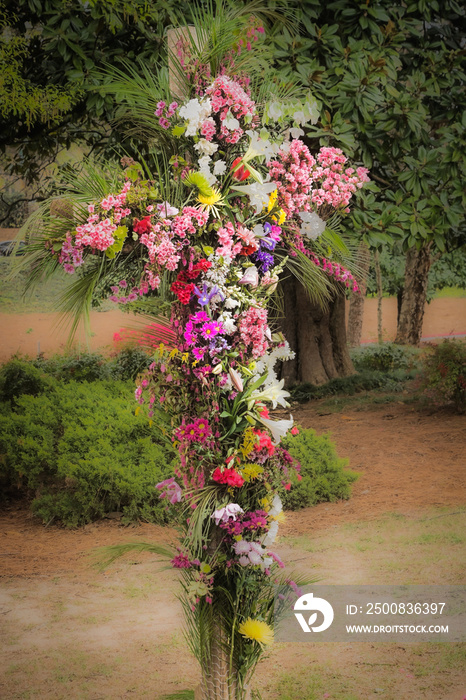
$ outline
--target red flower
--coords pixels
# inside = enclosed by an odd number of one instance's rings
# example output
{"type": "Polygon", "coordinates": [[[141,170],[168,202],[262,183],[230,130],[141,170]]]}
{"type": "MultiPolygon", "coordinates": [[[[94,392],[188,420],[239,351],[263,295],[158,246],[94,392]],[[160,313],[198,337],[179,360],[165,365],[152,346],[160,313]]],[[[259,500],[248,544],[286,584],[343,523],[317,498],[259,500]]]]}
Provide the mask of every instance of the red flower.
{"type": "Polygon", "coordinates": [[[243,246],[241,249],[240,254],[244,256],[248,256],[255,252],[257,249],[253,246],[243,246]]]}
{"type": "Polygon", "coordinates": [[[233,179],[241,182],[250,177],[250,172],[245,166],[241,166],[235,170],[236,166],[241,162],[242,158],[238,156],[233,162],[231,167],[233,179]]]}
{"type": "Polygon", "coordinates": [[[290,490],[291,488],[291,483],[288,483],[284,485],[285,490],[290,490]]]}
{"type": "Polygon", "coordinates": [[[212,266],[211,262],[205,259],[202,259],[193,266],[191,270],[187,271],[185,274],[191,279],[196,279],[201,272],[205,272],[212,266]]]}
{"type": "Polygon", "coordinates": [[[211,478],[218,483],[222,484],[226,484],[230,486],[241,487],[244,483],[244,478],[237,472],[232,468],[226,468],[222,471],[218,466],[215,470],[211,478]]]}
{"type": "Polygon", "coordinates": [[[194,285],[185,283],[177,280],[171,284],[171,290],[178,298],[181,303],[185,305],[189,304],[192,295],[194,290],[194,285]]]}
{"type": "Polygon", "coordinates": [[[151,219],[150,215],[140,220],[135,219],[133,223],[133,230],[139,235],[150,232],[152,228],[151,219]]]}

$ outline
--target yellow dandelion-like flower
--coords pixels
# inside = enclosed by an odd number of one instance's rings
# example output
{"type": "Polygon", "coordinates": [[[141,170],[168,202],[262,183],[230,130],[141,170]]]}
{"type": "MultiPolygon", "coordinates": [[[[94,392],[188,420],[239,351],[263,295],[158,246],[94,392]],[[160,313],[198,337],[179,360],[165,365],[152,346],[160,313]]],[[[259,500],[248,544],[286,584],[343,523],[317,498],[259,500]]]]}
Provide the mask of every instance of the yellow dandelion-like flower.
{"type": "Polygon", "coordinates": [[[257,441],[257,437],[253,432],[252,428],[248,428],[244,433],[243,442],[239,449],[243,456],[243,458],[248,456],[254,449],[256,445],[257,441]]]}
{"type": "MultiPolygon", "coordinates": [[[[275,208],[277,204],[278,191],[276,188],[269,196],[269,200],[267,208],[267,212],[269,212],[275,208]]],[[[284,222],[286,218],[286,215],[283,209],[279,209],[278,216],[272,216],[272,220],[281,226],[284,222]]]]}
{"type": "Polygon", "coordinates": [[[242,475],[246,482],[249,482],[256,479],[263,473],[264,469],[260,465],[253,463],[249,463],[244,466],[241,471],[242,475]]]}
{"type": "Polygon", "coordinates": [[[275,222],[279,225],[281,226],[284,222],[286,218],[286,215],[282,208],[281,210],[280,208],[278,215],[278,218],[275,216],[272,217],[275,222]]]}
{"type": "Polygon", "coordinates": [[[262,621],[253,619],[249,617],[239,626],[239,631],[244,637],[258,642],[261,646],[273,643],[274,639],[274,631],[268,624],[262,621]]]}
{"type": "Polygon", "coordinates": [[[215,216],[219,216],[216,206],[222,206],[224,203],[223,197],[220,191],[212,187],[212,193],[208,195],[203,194],[199,193],[197,199],[200,204],[199,208],[202,210],[213,211],[215,216]]]}

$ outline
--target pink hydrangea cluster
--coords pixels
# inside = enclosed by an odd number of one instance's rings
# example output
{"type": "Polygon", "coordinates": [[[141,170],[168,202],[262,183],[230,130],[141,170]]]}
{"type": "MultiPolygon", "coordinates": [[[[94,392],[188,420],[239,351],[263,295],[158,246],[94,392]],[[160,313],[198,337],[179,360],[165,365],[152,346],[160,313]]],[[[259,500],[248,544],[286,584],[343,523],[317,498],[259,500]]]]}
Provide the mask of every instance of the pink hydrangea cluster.
{"type": "Polygon", "coordinates": [[[346,158],[340,149],[331,147],[322,147],[315,159],[305,144],[298,139],[291,142],[288,152],[280,151],[277,158],[268,163],[270,176],[277,185],[278,196],[277,200],[279,205],[289,217],[301,211],[317,210],[324,205],[328,205],[335,209],[345,209],[348,205],[352,195],[368,181],[368,170],[362,167],[355,169],[350,167],[345,169],[346,158]]]}
{"type": "Polygon", "coordinates": [[[163,129],[167,129],[171,126],[170,120],[175,113],[178,106],[178,102],[172,102],[168,107],[165,101],[162,100],[157,103],[157,108],[154,112],[155,116],[159,117],[159,124],[163,129]]]}
{"type": "Polygon", "coordinates": [[[247,311],[242,314],[239,321],[239,329],[241,339],[247,348],[251,346],[251,354],[256,359],[260,357],[266,353],[269,344],[266,337],[266,333],[268,328],[267,323],[267,310],[263,308],[250,307],[247,311]]]}
{"type": "Polygon", "coordinates": [[[255,109],[255,104],[237,81],[233,80],[225,75],[216,78],[214,82],[209,86],[205,92],[206,96],[210,97],[213,113],[219,116],[220,122],[220,132],[216,135],[219,139],[231,144],[237,143],[243,134],[246,123],[243,118],[247,116],[253,117],[255,109]],[[227,119],[230,116],[231,121],[236,120],[237,124],[232,125],[227,119]]]}

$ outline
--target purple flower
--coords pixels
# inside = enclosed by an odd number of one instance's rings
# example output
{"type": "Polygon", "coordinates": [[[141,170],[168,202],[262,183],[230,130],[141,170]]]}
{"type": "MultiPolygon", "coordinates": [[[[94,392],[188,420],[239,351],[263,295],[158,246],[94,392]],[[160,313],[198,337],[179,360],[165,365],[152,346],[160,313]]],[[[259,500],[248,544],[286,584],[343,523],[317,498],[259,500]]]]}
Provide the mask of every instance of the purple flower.
{"type": "Polygon", "coordinates": [[[198,298],[199,304],[202,306],[206,306],[211,300],[215,295],[220,294],[218,287],[214,285],[209,292],[207,285],[204,283],[202,290],[199,290],[198,287],[194,287],[194,292],[198,298]]]}
{"type": "Polygon", "coordinates": [[[157,484],[155,487],[161,491],[159,498],[168,498],[172,504],[174,504],[181,501],[182,497],[182,490],[178,483],[175,481],[175,477],[172,477],[157,484]]]}

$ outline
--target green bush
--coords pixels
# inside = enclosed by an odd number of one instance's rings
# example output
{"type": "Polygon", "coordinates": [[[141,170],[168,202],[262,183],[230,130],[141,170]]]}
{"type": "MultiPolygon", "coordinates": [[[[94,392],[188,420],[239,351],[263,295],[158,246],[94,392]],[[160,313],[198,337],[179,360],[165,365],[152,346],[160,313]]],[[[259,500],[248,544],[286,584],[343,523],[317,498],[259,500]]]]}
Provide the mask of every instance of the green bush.
{"type": "Polygon", "coordinates": [[[112,362],[112,373],[115,378],[126,380],[130,379],[135,380],[137,376],[147,369],[153,359],[143,349],[136,347],[129,347],[122,350],[115,356],[112,362]]]}
{"type": "Polygon", "coordinates": [[[286,495],[284,501],[284,507],[293,510],[314,505],[323,501],[336,501],[340,499],[349,499],[351,492],[350,484],[356,480],[358,476],[355,472],[346,469],[348,460],[337,457],[334,444],[328,434],[319,436],[314,429],[301,429],[298,435],[286,437],[282,444],[301,465],[301,479],[286,495]]]}
{"type": "Polygon", "coordinates": [[[15,411],[8,413],[0,412],[0,478],[5,485],[27,488],[35,496],[31,508],[46,522],[56,518],[68,526],[75,526],[89,522],[110,512],[120,511],[126,521],[138,518],[159,522],[165,521],[165,504],[159,500],[155,485],[171,474],[172,451],[153,430],[142,415],[135,415],[131,384],[113,380],[95,382],[91,384],[72,382],[57,385],[54,393],[35,396],[25,395],[18,398],[15,411]]]}
{"type": "Polygon", "coordinates": [[[10,401],[14,406],[18,398],[24,394],[36,396],[47,391],[52,390],[53,382],[42,372],[32,364],[26,360],[15,357],[0,368],[0,402],[10,401]]]}
{"type": "Polygon", "coordinates": [[[385,343],[378,345],[373,345],[352,349],[350,353],[354,366],[357,371],[371,370],[376,371],[388,371],[400,369],[406,369],[412,365],[413,356],[416,352],[416,349],[402,347],[393,343],[385,343]]]}
{"type": "Polygon", "coordinates": [[[304,383],[290,388],[290,393],[294,401],[304,402],[336,395],[351,395],[363,391],[379,390],[383,391],[398,392],[402,391],[406,381],[413,378],[417,375],[417,370],[400,370],[385,372],[368,370],[346,377],[337,378],[319,386],[308,383],[304,383]]]}
{"type": "Polygon", "coordinates": [[[446,340],[437,346],[432,354],[424,359],[422,383],[426,394],[431,397],[437,403],[453,402],[457,411],[463,414],[466,410],[466,344],[460,341],[446,340]]]}
{"type": "Polygon", "coordinates": [[[56,355],[49,359],[41,357],[33,361],[34,366],[57,379],[65,381],[94,381],[112,378],[112,369],[108,359],[99,353],[72,353],[63,355],[56,355]]]}

